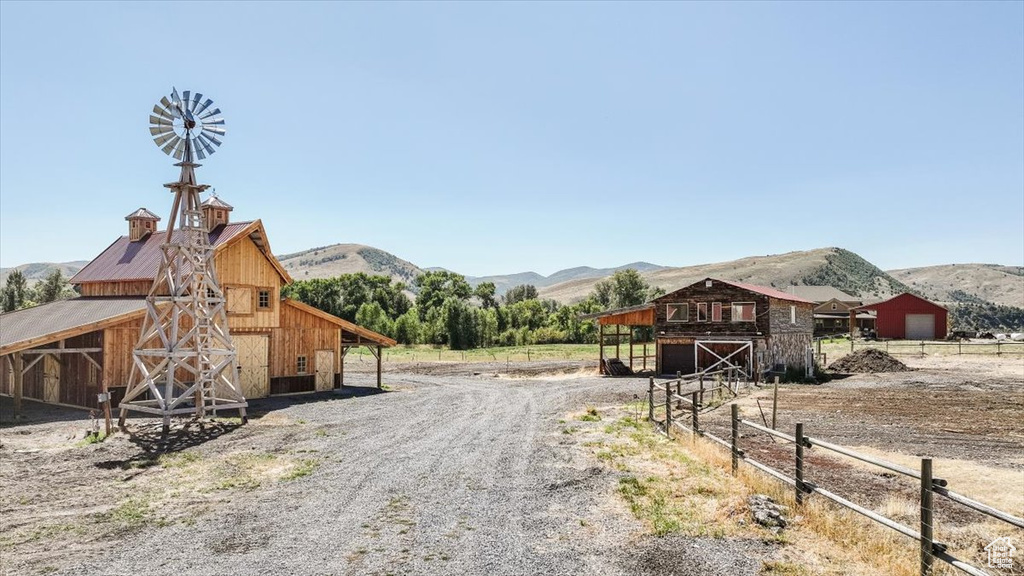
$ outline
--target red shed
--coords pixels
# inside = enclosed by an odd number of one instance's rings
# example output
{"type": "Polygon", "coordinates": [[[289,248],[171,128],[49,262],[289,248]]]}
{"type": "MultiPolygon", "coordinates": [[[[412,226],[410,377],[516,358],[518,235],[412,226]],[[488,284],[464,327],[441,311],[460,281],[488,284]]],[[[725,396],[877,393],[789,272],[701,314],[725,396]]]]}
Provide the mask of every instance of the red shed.
{"type": "Polygon", "coordinates": [[[888,300],[851,309],[851,316],[857,311],[873,310],[877,312],[876,330],[879,338],[923,340],[945,339],[947,333],[947,309],[910,293],[903,293],[888,300]]]}

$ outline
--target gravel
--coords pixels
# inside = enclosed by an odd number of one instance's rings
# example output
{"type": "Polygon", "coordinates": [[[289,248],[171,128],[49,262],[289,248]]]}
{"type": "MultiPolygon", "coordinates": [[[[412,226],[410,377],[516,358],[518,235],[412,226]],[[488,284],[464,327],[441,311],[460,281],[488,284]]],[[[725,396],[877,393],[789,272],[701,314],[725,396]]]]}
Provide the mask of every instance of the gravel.
{"type": "MultiPolygon", "coordinates": [[[[309,423],[309,430],[322,429],[327,433],[296,436],[292,427],[249,425],[206,442],[200,449],[215,454],[219,446],[301,446],[323,459],[311,475],[244,493],[188,525],[152,526],[110,542],[105,552],[62,566],[59,574],[171,574],[208,575],[239,574],[465,574],[516,575],[520,574],[675,575],[757,574],[771,547],[759,541],[650,536],[615,494],[619,473],[596,462],[571,435],[561,434],[559,420],[587,405],[623,404],[644,388],[641,380],[572,376],[514,378],[514,374],[500,374],[502,366],[459,367],[460,374],[387,373],[385,380],[392,392],[343,397],[332,393],[255,402],[253,408],[309,423]]],[[[345,376],[348,383],[370,385],[373,376],[356,372],[345,376]]]]}

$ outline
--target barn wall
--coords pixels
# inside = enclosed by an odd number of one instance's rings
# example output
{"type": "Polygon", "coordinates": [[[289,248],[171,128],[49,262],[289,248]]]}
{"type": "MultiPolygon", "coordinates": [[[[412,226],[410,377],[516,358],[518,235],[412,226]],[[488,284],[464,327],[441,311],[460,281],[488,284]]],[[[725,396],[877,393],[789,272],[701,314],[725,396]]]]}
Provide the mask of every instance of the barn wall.
{"type": "MultiPolygon", "coordinates": [[[[60,403],[93,408],[98,408],[97,396],[102,390],[101,375],[94,365],[80,354],[62,354],[60,358],[60,403]]],[[[72,338],[66,339],[65,348],[101,348],[103,344],[103,331],[96,331],[72,338]]],[[[102,353],[90,353],[90,357],[96,360],[103,366],[102,353]]]]}
{"type": "Polygon", "coordinates": [[[906,314],[935,314],[935,339],[944,339],[947,334],[947,310],[930,302],[908,294],[903,294],[885,302],[880,303],[874,306],[878,313],[876,323],[877,336],[881,338],[904,339],[906,335],[906,314]]]}
{"type": "Polygon", "coordinates": [[[229,329],[269,329],[279,325],[281,276],[250,238],[246,237],[219,251],[214,259],[219,283],[222,287],[249,288],[251,299],[250,313],[237,315],[228,309],[229,329]],[[257,299],[259,290],[270,290],[270,307],[266,309],[259,309],[257,299]]]}
{"type": "Polygon", "coordinates": [[[773,335],[784,333],[813,333],[814,325],[813,311],[814,305],[810,303],[802,303],[770,298],[769,320],[770,324],[769,332],[773,335]],[[791,323],[791,306],[796,306],[796,324],[791,323]]]}
{"type": "Polygon", "coordinates": [[[687,335],[700,335],[704,337],[711,335],[754,335],[758,332],[768,334],[770,326],[767,313],[769,304],[769,297],[727,284],[716,282],[709,288],[705,287],[704,281],[673,292],[655,300],[655,330],[657,334],[668,337],[687,335]],[[755,322],[732,322],[732,304],[734,303],[755,302],[755,322]],[[687,303],[689,310],[689,322],[667,322],[667,305],[687,303]],[[707,303],[709,322],[696,322],[697,306],[699,302],[707,303]],[[722,306],[722,322],[710,322],[712,306],[713,302],[720,302],[722,306]]]}
{"type": "Polygon", "coordinates": [[[812,332],[806,333],[787,333],[773,334],[766,342],[767,355],[765,368],[770,368],[780,365],[784,365],[788,368],[796,367],[802,369],[806,368],[806,359],[807,349],[812,346],[813,338],[812,332]]]}
{"type": "Polygon", "coordinates": [[[338,325],[280,301],[280,327],[271,330],[270,349],[270,371],[272,394],[274,387],[274,379],[278,378],[313,375],[315,370],[315,351],[320,350],[334,350],[334,373],[339,374],[341,360],[340,337],[341,331],[338,325]],[[300,354],[307,357],[307,373],[300,375],[297,370],[297,358],[300,354]]]}

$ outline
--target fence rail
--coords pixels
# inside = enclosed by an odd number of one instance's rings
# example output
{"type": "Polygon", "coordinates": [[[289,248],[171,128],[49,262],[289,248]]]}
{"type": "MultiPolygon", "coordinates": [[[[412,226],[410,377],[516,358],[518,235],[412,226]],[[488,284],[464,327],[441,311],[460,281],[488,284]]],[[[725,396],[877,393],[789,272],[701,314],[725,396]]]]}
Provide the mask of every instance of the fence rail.
{"type": "MultiPolygon", "coordinates": [[[[995,355],[999,356],[1005,354],[1020,355],[1024,354],[1024,341],[1000,340],[984,342],[973,342],[921,341],[917,342],[899,341],[867,341],[849,340],[850,352],[870,348],[883,350],[892,355],[912,355],[921,356],[929,353],[955,355],[995,355]]],[[[816,344],[820,353],[820,339],[816,344]]]]}
{"type": "Polygon", "coordinates": [[[972,576],[988,576],[987,572],[949,554],[946,545],[935,540],[933,532],[933,496],[937,494],[951,501],[1019,528],[1024,528],[1024,519],[982,503],[950,490],[946,479],[933,476],[931,458],[921,459],[920,471],[877,458],[816,438],[805,436],[803,423],[796,423],[794,436],[739,417],[739,406],[731,403],[731,438],[727,440],[711,433],[700,426],[698,390],[691,392],[688,399],[672,392],[672,383],[681,383],[681,379],[666,382],[659,386],[651,379],[649,384],[650,420],[663,428],[663,433],[671,437],[672,427],[689,431],[693,436],[705,438],[728,449],[732,458],[732,474],[736,474],[741,461],[793,487],[797,504],[801,506],[806,496],[816,494],[919,542],[921,547],[921,576],[931,576],[934,572],[934,560],[938,559],[972,576]],[[840,496],[805,479],[804,450],[815,448],[826,450],[913,478],[920,482],[920,526],[918,530],[912,528],[840,496]],[[793,444],[795,448],[794,477],[745,455],[739,444],[741,425],[793,444]],[[689,428],[679,422],[683,417],[673,415],[672,402],[686,402],[691,408],[689,428]],[[656,406],[665,408],[665,419],[662,423],[654,418],[656,406]],[[665,393],[665,402],[655,405],[653,401],[656,390],[665,393]]]}

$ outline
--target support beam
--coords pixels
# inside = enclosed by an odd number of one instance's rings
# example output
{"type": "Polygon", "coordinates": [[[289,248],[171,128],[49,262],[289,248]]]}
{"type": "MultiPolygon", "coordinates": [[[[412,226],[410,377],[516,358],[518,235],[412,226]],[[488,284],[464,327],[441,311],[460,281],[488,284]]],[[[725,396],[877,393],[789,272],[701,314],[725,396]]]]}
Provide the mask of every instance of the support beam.
{"type": "Polygon", "coordinates": [[[14,416],[16,420],[21,418],[22,399],[23,385],[23,358],[21,352],[17,352],[12,355],[12,363],[14,380],[12,393],[14,408],[14,416]]]}
{"type": "Polygon", "coordinates": [[[605,325],[599,321],[599,374],[605,374],[604,361],[604,355],[603,353],[604,349],[605,325]]]}
{"type": "Polygon", "coordinates": [[[382,390],[382,361],[381,346],[377,346],[376,349],[377,371],[377,388],[382,390]]]}

